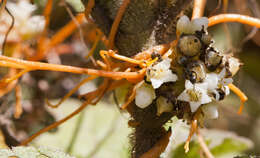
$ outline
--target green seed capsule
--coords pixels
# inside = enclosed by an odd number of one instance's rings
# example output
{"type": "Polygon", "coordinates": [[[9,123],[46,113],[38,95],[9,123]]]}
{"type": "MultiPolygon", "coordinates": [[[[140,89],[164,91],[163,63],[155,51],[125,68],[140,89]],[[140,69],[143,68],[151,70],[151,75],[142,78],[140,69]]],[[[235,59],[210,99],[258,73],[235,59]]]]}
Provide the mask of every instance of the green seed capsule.
{"type": "Polygon", "coordinates": [[[196,36],[191,35],[187,35],[185,36],[184,36],[179,39],[178,46],[179,51],[184,55],[189,57],[193,57],[194,56],[199,55],[202,47],[202,45],[200,41],[196,36]]]}

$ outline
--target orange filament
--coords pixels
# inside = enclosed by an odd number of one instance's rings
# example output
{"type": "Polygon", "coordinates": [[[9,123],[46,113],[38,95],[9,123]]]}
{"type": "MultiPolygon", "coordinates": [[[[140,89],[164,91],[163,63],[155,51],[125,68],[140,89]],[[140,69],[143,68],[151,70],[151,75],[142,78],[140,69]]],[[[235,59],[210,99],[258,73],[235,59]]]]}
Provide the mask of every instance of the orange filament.
{"type": "Polygon", "coordinates": [[[198,127],[197,123],[197,119],[193,119],[195,120],[192,120],[190,130],[189,135],[186,141],[184,146],[185,152],[186,154],[189,150],[189,145],[191,138],[195,132],[196,132],[198,127]]]}
{"type": "Polygon", "coordinates": [[[43,57],[45,52],[46,48],[45,49],[47,39],[46,36],[48,28],[50,21],[50,16],[52,9],[53,0],[48,0],[43,13],[45,20],[45,22],[44,29],[39,38],[39,40],[37,46],[37,52],[36,56],[31,59],[33,60],[37,60],[43,57]]]}
{"type": "Polygon", "coordinates": [[[90,56],[92,56],[93,55],[100,40],[102,36],[101,30],[100,32],[98,29],[97,34],[97,35],[94,43],[90,51],[86,57],[87,60],[90,56]]]}
{"type": "Polygon", "coordinates": [[[86,74],[96,76],[108,77],[113,78],[124,78],[132,81],[135,79],[139,80],[144,77],[146,70],[145,68],[140,70],[141,71],[133,72],[113,72],[109,71],[99,70],[70,66],[61,65],[57,64],[51,64],[39,62],[28,61],[10,57],[8,57],[0,55],[0,66],[21,69],[31,69],[31,71],[36,70],[47,70],[52,71],[67,72],[79,74],[86,74]]]}
{"type": "Polygon", "coordinates": [[[86,18],[89,19],[88,17],[92,10],[92,9],[95,5],[95,0],[89,0],[86,6],[85,13],[86,18]]]}
{"type": "Polygon", "coordinates": [[[194,19],[199,18],[203,16],[204,10],[206,4],[206,0],[195,0],[194,3],[193,8],[192,19],[194,19]]]}
{"type": "Polygon", "coordinates": [[[250,25],[255,27],[260,28],[260,19],[251,17],[249,16],[237,14],[220,14],[209,18],[209,22],[208,26],[212,26],[220,23],[229,22],[238,22],[244,24],[250,25]]]}
{"type": "Polygon", "coordinates": [[[229,84],[228,87],[240,98],[241,104],[239,109],[238,114],[241,114],[244,106],[244,104],[248,99],[246,95],[237,87],[233,84],[229,84]]]}
{"type": "Polygon", "coordinates": [[[30,71],[29,69],[25,69],[21,71],[15,75],[10,77],[11,78],[8,78],[0,80],[0,83],[6,83],[7,84],[11,82],[20,78],[21,76],[30,71]]]}
{"type": "Polygon", "coordinates": [[[136,95],[136,91],[137,85],[138,85],[140,84],[136,84],[133,89],[131,94],[127,100],[121,107],[122,110],[123,108],[123,110],[127,108],[130,103],[134,100],[136,95]]]}
{"type": "Polygon", "coordinates": [[[120,22],[129,3],[130,3],[130,0],[124,0],[118,11],[114,21],[112,25],[111,30],[109,36],[109,42],[108,47],[109,49],[113,49],[114,45],[114,41],[117,30],[120,22]]]}
{"type": "Polygon", "coordinates": [[[66,117],[61,120],[58,121],[42,129],[36,133],[32,135],[32,136],[25,140],[19,145],[22,146],[26,145],[34,139],[43,133],[44,133],[54,128],[55,128],[71,118],[76,115],[84,109],[89,103],[89,102],[93,101],[91,100],[95,98],[89,98],[89,100],[85,101],[81,106],[72,113],[66,117]]]}
{"type": "Polygon", "coordinates": [[[91,76],[83,80],[78,84],[63,97],[58,103],[54,105],[50,103],[48,99],[46,97],[46,101],[47,105],[53,108],[57,108],[58,107],[67,99],[74,93],[84,84],[98,77],[94,76],[91,76]]]}
{"type": "Polygon", "coordinates": [[[101,54],[105,54],[110,56],[116,59],[130,63],[140,65],[142,67],[146,67],[145,63],[141,60],[138,60],[124,56],[117,54],[113,51],[112,50],[106,51],[103,50],[99,51],[103,53],[101,54]]]}
{"type": "Polygon", "coordinates": [[[15,89],[16,102],[15,107],[14,118],[18,119],[18,117],[19,119],[23,111],[22,106],[21,100],[22,98],[21,86],[18,84],[15,89]]]}

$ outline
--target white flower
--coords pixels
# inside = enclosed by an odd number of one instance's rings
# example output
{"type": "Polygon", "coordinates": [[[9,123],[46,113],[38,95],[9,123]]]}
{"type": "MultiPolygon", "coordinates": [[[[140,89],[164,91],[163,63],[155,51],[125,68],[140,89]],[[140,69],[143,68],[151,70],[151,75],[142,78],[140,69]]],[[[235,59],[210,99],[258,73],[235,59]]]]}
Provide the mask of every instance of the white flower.
{"type": "Polygon", "coordinates": [[[204,81],[208,85],[207,90],[211,91],[217,88],[218,88],[219,78],[218,74],[214,73],[207,73],[205,78],[204,81]]]}
{"type": "Polygon", "coordinates": [[[152,86],[149,84],[143,82],[136,90],[135,103],[139,108],[145,108],[151,104],[156,97],[155,92],[152,86]]]}
{"type": "Polygon", "coordinates": [[[207,83],[199,83],[193,84],[188,80],[186,80],[185,83],[185,90],[179,95],[177,99],[181,101],[184,101],[189,102],[191,110],[191,112],[195,112],[199,107],[200,105],[205,104],[206,104],[212,101],[212,100],[207,93],[207,89],[208,85],[207,83]]]}
{"type": "Polygon", "coordinates": [[[189,19],[187,16],[183,16],[178,20],[177,25],[177,32],[180,34],[184,33],[187,34],[193,34],[197,31],[201,31],[201,30],[203,27],[205,32],[206,31],[208,26],[208,19],[205,17],[195,19],[191,21],[189,19]]]}
{"type": "Polygon", "coordinates": [[[164,59],[160,62],[156,64],[149,67],[148,67],[146,75],[149,82],[150,80],[154,89],[159,88],[163,83],[168,82],[174,82],[178,79],[177,75],[174,74],[170,69],[171,63],[171,59],[167,58],[165,59],[164,59]]]}
{"type": "Polygon", "coordinates": [[[157,110],[157,115],[159,116],[164,112],[168,112],[172,111],[173,107],[173,105],[170,101],[169,102],[167,98],[160,96],[161,97],[157,98],[156,102],[157,110]]]}

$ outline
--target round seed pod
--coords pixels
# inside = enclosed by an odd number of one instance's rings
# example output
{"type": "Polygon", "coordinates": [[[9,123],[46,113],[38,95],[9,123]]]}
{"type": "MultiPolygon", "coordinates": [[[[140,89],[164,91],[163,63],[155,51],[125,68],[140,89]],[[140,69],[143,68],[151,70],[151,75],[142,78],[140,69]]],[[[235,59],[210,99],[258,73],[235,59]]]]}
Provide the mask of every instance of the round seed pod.
{"type": "Polygon", "coordinates": [[[179,39],[178,44],[178,48],[180,52],[184,55],[188,57],[192,57],[200,54],[202,46],[201,42],[200,41],[196,36],[192,35],[186,35],[184,36],[183,36],[179,39]]]}
{"type": "Polygon", "coordinates": [[[222,61],[223,56],[221,56],[219,52],[218,52],[212,48],[206,50],[205,61],[206,66],[209,71],[215,71],[218,66],[219,66],[222,61]]]}
{"type": "Polygon", "coordinates": [[[193,83],[201,82],[205,79],[206,75],[206,70],[203,62],[199,61],[196,61],[191,63],[186,67],[185,74],[186,79],[190,80],[193,83]]]}

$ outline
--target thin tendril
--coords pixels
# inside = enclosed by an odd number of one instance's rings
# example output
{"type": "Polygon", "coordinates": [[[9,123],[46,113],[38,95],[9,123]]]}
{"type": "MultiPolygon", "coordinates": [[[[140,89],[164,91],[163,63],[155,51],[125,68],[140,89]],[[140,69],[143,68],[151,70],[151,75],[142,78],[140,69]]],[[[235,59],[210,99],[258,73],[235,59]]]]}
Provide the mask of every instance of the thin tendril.
{"type": "Polygon", "coordinates": [[[5,7],[5,9],[10,16],[12,20],[11,24],[6,33],[2,47],[2,52],[3,56],[5,53],[4,53],[7,40],[7,38],[10,32],[14,26],[15,18],[14,17],[7,7],[5,7]]]}

